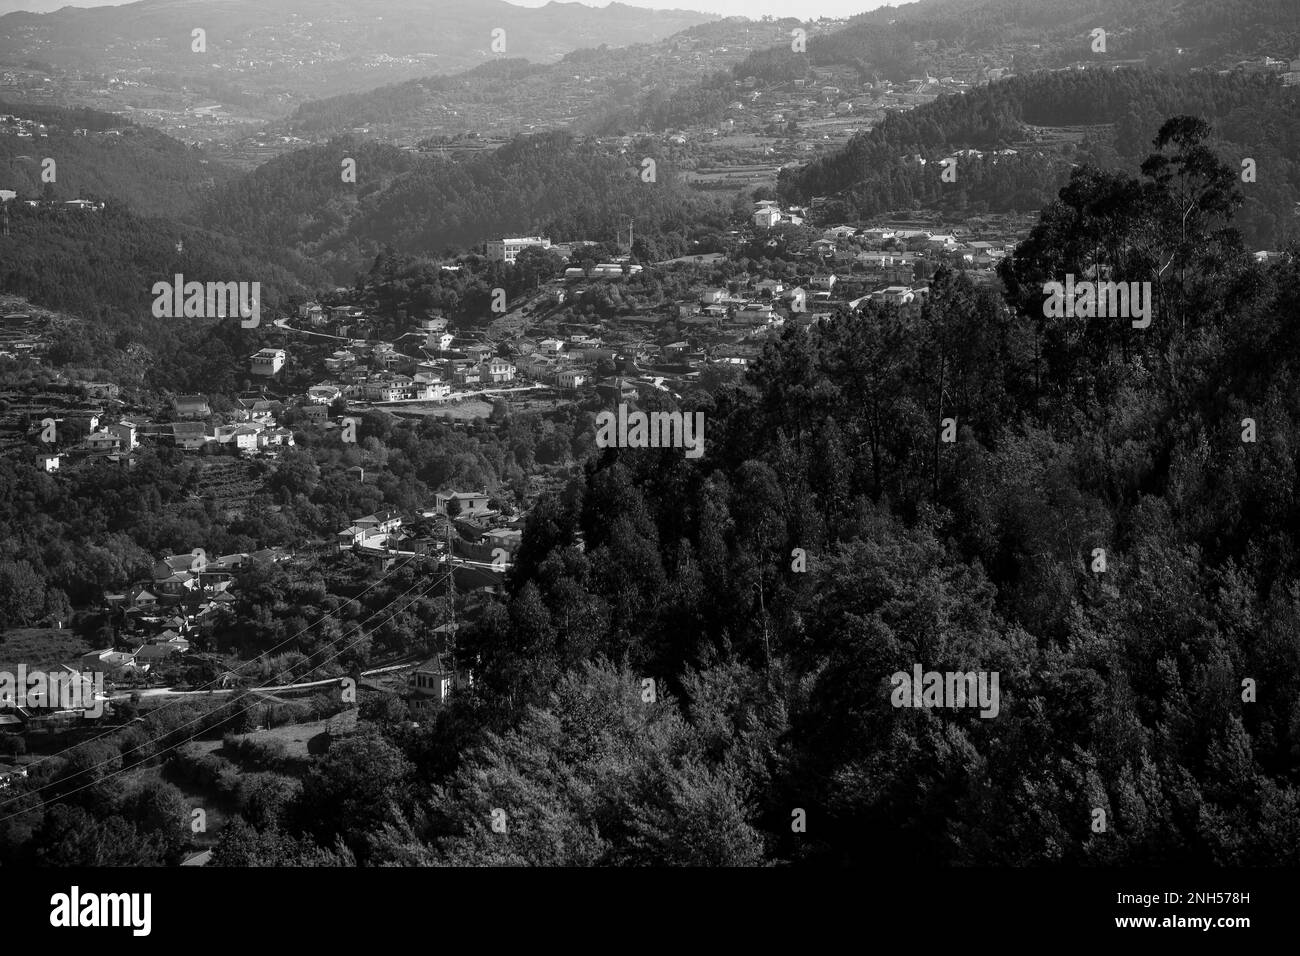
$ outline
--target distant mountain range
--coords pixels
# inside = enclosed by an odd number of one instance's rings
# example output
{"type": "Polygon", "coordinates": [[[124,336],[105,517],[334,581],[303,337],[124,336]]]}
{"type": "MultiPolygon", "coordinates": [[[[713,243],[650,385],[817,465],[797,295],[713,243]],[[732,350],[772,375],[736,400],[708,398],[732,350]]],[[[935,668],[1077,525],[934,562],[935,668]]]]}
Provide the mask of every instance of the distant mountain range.
{"type": "Polygon", "coordinates": [[[1300,56],[1300,3],[1295,0],[966,0],[921,0],[904,6],[880,8],[853,18],[846,27],[808,39],[807,54],[792,52],[789,42],[754,52],[725,74],[716,73],[673,91],[674,109],[663,109],[664,89],[647,90],[640,108],[606,120],[607,129],[662,129],[710,121],[731,95],[735,79],[750,76],[769,83],[787,82],[811,67],[849,66],[861,76],[900,80],[926,73],[938,77],[967,73],[992,65],[1019,74],[1084,65],[1140,65],[1182,73],[1195,68],[1225,69],[1241,59],[1269,56],[1288,59],[1300,56]],[[1105,30],[1105,51],[1093,51],[1093,30],[1105,30]]]}
{"type": "Polygon", "coordinates": [[[18,11],[41,13],[51,12],[67,6],[88,7],[99,7],[119,4],[121,0],[80,0],[72,5],[62,0],[0,0],[0,14],[18,11]]]}
{"type": "MultiPolygon", "coordinates": [[[[579,130],[589,128],[598,116],[636,104],[648,90],[684,87],[715,71],[723,71],[753,52],[789,39],[795,20],[758,22],[733,17],[687,29],[665,39],[616,48],[605,46],[574,51],[555,63],[540,64],[514,58],[498,60],[451,76],[432,76],[363,92],[316,100],[303,104],[277,129],[312,138],[364,128],[367,135],[390,141],[417,140],[430,135],[451,135],[464,131],[510,135],[526,129],[562,126],[579,130]]],[[[824,28],[810,24],[809,34],[816,37],[824,28]]]]}
{"type": "Polygon", "coordinates": [[[452,75],[428,76],[360,93],[311,100],[299,106],[284,125],[284,130],[312,138],[365,128],[366,134],[392,141],[411,139],[419,132],[449,134],[462,130],[497,132],[552,125],[595,132],[668,129],[713,120],[726,102],[736,98],[735,80],[748,76],[779,83],[810,66],[851,65],[861,76],[900,79],[926,72],[938,77],[995,65],[1019,74],[1095,62],[1136,63],[1183,73],[1192,68],[1225,68],[1241,57],[1300,56],[1300,2],[1289,0],[1095,0],[921,0],[915,3],[866,12],[840,27],[808,24],[808,55],[792,52],[789,35],[797,20],[758,22],[725,20],[697,26],[662,40],[616,49],[582,49],[551,65],[502,60],[452,75]],[[1097,26],[1107,31],[1105,54],[1093,53],[1091,32],[1097,26]]]}
{"type": "Polygon", "coordinates": [[[141,0],[135,3],[89,9],[68,7],[46,14],[16,12],[0,17],[0,65],[39,64],[100,74],[131,73],[136,81],[155,76],[192,89],[209,89],[214,97],[229,93],[268,97],[278,94],[293,99],[366,89],[412,77],[459,71],[506,55],[546,62],[578,48],[648,42],[718,17],[686,11],[656,11],[615,3],[597,8],[575,3],[553,3],[531,9],[495,0],[223,0],[141,0]],[[193,30],[205,30],[206,52],[194,52],[193,30]]]}
{"type": "Polygon", "coordinates": [[[1208,64],[1226,57],[1270,54],[1295,56],[1300,48],[1300,5],[1293,0],[923,0],[903,6],[877,9],[854,19],[857,25],[868,28],[892,25],[918,43],[940,50],[956,46],[975,52],[1017,47],[1022,50],[1021,70],[1091,58],[1091,32],[1099,27],[1107,32],[1106,55],[1117,58],[1158,55],[1184,65],[1208,64]]]}

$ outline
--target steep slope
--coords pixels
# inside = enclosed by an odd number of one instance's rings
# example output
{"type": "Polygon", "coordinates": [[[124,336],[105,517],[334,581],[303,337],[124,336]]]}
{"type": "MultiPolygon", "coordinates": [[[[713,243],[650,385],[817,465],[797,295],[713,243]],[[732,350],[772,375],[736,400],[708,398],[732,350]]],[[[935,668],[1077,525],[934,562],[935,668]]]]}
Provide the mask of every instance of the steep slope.
{"type": "Polygon", "coordinates": [[[464,248],[503,234],[549,234],[555,239],[611,240],[631,216],[648,232],[668,223],[682,231],[716,205],[680,184],[665,163],[659,165],[654,183],[641,180],[641,157],[656,155],[653,147],[632,156],[615,155],[563,132],[519,136],[498,150],[458,161],[404,152],[390,146],[342,138],[280,157],[211,195],[201,216],[205,226],[231,234],[260,237],[266,241],[266,254],[290,268],[309,262],[331,271],[338,281],[347,281],[387,245],[399,253],[440,254],[449,247],[464,248]],[[357,183],[343,183],[340,171],[343,156],[357,159],[357,183]]]}
{"type": "Polygon", "coordinates": [[[118,200],[144,215],[166,215],[182,219],[198,205],[206,191],[234,179],[237,173],[203,158],[200,154],[160,132],[96,111],[0,103],[0,113],[41,124],[45,128],[27,137],[18,135],[20,129],[15,123],[0,124],[0,189],[11,189],[23,199],[46,195],[59,201],[80,197],[118,200]],[[42,175],[46,159],[54,159],[52,183],[42,175]]]}
{"type": "Polygon", "coordinates": [[[1247,157],[1255,161],[1256,181],[1243,185],[1246,202],[1238,221],[1252,246],[1278,248],[1300,233],[1298,218],[1290,213],[1300,200],[1300,165],[1293,158],[1300,147],[1300,89],[1283,87],[1270,77],[1207,73],[1179,74],[1127,69],[1041,72],[985,86],[961,96],[947,96],[909,112],[892,114],[876,127],[853,138],[845,148],[799,168],[783,171],[780,188],[790,201],[829,197],[841,215],[872,216],[891,209],[922,206],[955,212],[1033,210],[1047,204],[1068,176],[1071,166],[1086,163],[1108,168],[1129,165],[1146,152],[1162,121],[1172,114],[1200,115],[1215,127],[1218,151],[1234,169],[1247,157]],[[1014,153],[959,158],[955,183],[944,180],[938,160],[964,149],[1014,153]]]}

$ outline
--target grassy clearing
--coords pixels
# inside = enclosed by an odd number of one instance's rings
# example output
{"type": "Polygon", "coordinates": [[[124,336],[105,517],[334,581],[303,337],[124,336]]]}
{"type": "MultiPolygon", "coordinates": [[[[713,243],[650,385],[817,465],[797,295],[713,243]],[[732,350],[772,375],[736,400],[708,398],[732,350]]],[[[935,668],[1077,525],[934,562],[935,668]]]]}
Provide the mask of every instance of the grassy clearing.
{"type": "Polygon", "coordinates": [[[410,415],[430,417],[438,417],[466,421],[479,418],[486,418],[490,416],[492,408],[490,403],[477,399],[425,408],[411,407],[402,408],[398,414],[403,416],[410,415]]]}
{"type": "Polygon", "coordinates": [[[284,745],[286,758],[300,760],[322,755],[328,740],[326,734],[331,725],[337,729],[355,727],[355,710],[343,712],[331,718],[299,724],[286,725],[236,736],[241,739],[262,742],[275,740],[284,745]]]}
{"type": "Polygon", "coordinates": [[[13,672],[19,664],[25,664],[28,669],[54,670],[62,664],[75,665],[79,657],[92,649],[84,639],[68,628],[16,628],[3,631],[0,636],[0,670],[13,672]]]}

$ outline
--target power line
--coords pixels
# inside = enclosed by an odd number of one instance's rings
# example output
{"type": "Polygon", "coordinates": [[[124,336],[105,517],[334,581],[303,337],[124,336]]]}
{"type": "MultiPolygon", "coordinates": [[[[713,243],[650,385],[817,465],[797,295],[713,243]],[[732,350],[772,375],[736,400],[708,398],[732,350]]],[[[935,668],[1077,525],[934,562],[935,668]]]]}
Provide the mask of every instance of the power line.
{"type": "MultiPolygon", "coordinates": [[[[313,628],[339,612],[350,603],[354,603],[389,577],[415,560],[417,556],[412,557],[383,573],[378,579],[354,597],[344,602],[337,608],[327,613],[295,634],[262,652],[260,656],[266,656],[295,642],[313,628]]],[[[52,759],[63,756],[79,746],[105,739],[116,734],[120,728],[114,727],[97,736],[93,736],[74,745],[44,756],[25,766],[28,770],[52,759]]],[[[214,689],[223,679],[224,675],[194,689],[194,693],[214,689]]],[[[175,700],[164,704],[152,711],[154,715],[181,701],[175,700]]]]}
{"type": "MultiPolygon", "coordinates": [[[[28,812],[45,807],[59,799],[64,799],[91,787],[105,782],[134,768],[125,766],[110,772],[101,778],[82,785],[71,790],[57,798],[42,799],[37,807],[31,807],[20,810],[0,818],[0,824],[28,812]]],[[[62,782],[56,780],[20,794],[0,803],[1,809],[21,800],[28,795],[46,790],[62,782]]],[[[199,734],[197,733],[148,755],[150,759],[163,755],[198,738],[199,734]]],[[[405,610],[426,594],[439,582],[439,578],[434,578],[428,583],[420,594],[410,600],[401,610],[405,610]]],[[[333,660],[364,638],[363,636],[316,665],[318,667],[333,660]]],[[[203,714],[168,732],[173,733],[200,722],[209,715],[203,714]]],[[[73,776],[91,772],[112,763],[111,759],[77,772],[73,776]]],[[[370,617],[378,615],[418,586],[418,583],[370,617]]],[[[137,752],[150,744],[146,743],[135,746],[129,750],[120,752],[119,757],[125,758],[127,754],[137,752]]],[[[357,630],[361,630],[368,619],[362,625],[358,625],[357,630]]]]}

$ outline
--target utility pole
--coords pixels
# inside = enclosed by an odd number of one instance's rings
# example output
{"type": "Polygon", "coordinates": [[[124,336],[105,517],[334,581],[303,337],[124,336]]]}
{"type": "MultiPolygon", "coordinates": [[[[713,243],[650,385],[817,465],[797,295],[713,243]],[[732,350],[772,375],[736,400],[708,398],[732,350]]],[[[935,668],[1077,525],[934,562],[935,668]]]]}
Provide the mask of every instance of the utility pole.
{"type": "Polygon", "coordinates": [[[451,626],[449,633],[449,648],[453,673],[456,669],[455,653],[456,635],[454,568],[452,564],[452,519],[450,515],[446,515],[447,520],[446,527],[447,584],[447,596],[450,617],[449,622],[451,626]]]}

